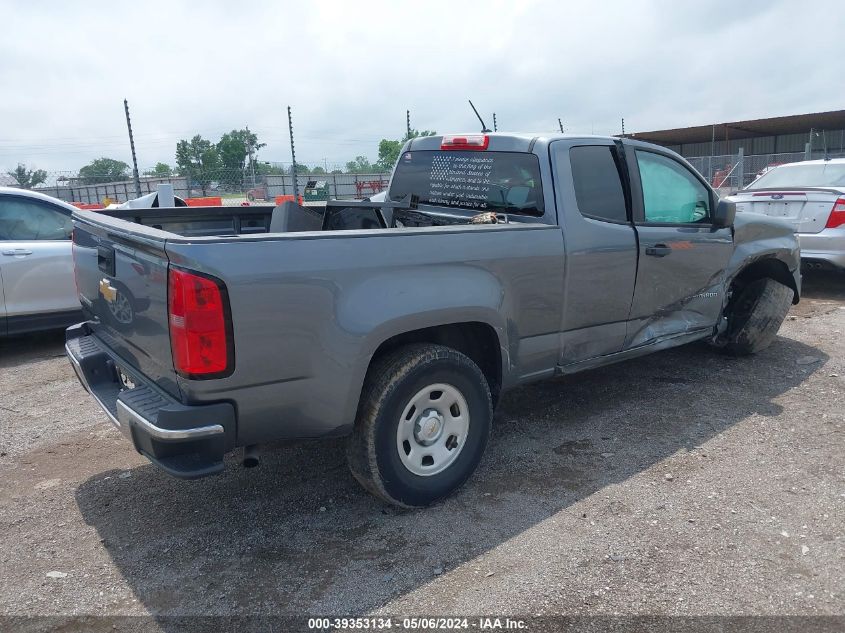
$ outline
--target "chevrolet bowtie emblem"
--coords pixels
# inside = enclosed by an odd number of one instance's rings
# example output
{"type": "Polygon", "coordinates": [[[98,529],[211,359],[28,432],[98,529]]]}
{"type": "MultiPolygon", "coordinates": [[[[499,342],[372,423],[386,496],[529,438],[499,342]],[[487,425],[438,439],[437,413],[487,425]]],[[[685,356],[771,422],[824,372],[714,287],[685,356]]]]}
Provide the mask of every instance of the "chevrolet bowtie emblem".
{"type": "Polygon", "coordinates": [[[111,303],[115,301],[117,295],[117,291],[110,283],[107,278],[103,278],[99,283],[99,292],[108,303],[111,303]]]}

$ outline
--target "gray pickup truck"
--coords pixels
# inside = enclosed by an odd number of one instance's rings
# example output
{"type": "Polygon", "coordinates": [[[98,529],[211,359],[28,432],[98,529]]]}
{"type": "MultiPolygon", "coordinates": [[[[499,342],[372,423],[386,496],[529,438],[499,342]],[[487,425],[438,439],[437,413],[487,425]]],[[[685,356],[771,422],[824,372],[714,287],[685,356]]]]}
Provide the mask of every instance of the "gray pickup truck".
{"type": "Polygon", "coordinates": [[[66,351],[81,382],[140,453],[174,476],[193,478],[223,471],[224,455],[242,446],[245,466],[258,463],[257,447],[276,440],[346,436],[351,473],[371,492],[394,505],[424,506],[455,491],[477,468],[490,434],[494,407],[505,390],[529,382],[588,369],[703,339],[734,354],[754,353],[770,344],[800,290],[799,248],[791,227],[757,214],[736,214],[681,157],[663,148],[619,138],[492,134],[425,137],[411,140],[403,147],[384,202],[329,202],[326,207],[157,208],[74,214],[73,248],[77,287],[86,321],[68,329],[66,351]]]}

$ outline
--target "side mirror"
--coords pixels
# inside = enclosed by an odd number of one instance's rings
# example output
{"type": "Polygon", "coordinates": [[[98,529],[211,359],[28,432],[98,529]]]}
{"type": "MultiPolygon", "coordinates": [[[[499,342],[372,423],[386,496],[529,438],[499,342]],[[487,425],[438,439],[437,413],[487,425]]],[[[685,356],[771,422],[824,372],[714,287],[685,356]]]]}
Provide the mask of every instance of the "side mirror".
{"type": "Polygon", "coordinates": [[[716,227],[731,227],[734,223],[736,212],[736,203],[722,199],[720,199],[714,212],[712,225],[716,227]]]}

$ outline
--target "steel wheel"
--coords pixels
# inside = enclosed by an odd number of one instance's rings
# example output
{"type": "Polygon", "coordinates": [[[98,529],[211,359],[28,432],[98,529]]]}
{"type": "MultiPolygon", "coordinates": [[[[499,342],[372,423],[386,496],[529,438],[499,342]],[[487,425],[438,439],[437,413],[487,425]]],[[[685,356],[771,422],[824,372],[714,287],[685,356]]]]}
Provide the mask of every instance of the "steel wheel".
{"type": "Polygon", "coordinates": [[[346,451],[351,472],[366,489],[387,502],[401,507],[424,507],[452,493],[468,479],[478,466],[490,435],[492,420],[492,398],[486,377],[473,360],[453,349],[432,343],[412,343],[390,351],[373,361],[364,384],[354,430],[347,442],[346,451]]]}
{"type": "Polygon", "coordinates": [[[410,400],[404,409],[397,428],[396,444],[401,462],[408,471],[418,476],[430,476],[442,472],[452,464],[461,452],[466,440],[470,423],[469,408],[463,395],[455,386],[439,383],[427,386],[416,393],[410,400]]]}

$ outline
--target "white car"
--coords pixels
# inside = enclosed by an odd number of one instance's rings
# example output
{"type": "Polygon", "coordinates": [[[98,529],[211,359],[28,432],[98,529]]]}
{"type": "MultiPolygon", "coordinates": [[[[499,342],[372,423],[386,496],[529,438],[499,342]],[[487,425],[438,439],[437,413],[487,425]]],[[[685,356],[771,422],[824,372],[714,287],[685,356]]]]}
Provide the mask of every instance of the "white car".
{"type": "Polygon", "coordinates": [[[81,310],[74,279],[71,245],[71,214],[76,208],[62,201],[37,192],[0,186],[0,336],[64,327],[81,320],[81,310]]]}
{"type": "Polygon", "coordinates": [[[737,212],[756,212],[772,217],[782,218],[791,224],[799,239],[802,263],[811,269],[845,270],[845,158],[814,160],[776,166],[766,172],[745,189],[728,198],[736,203],[737,212]]]}

